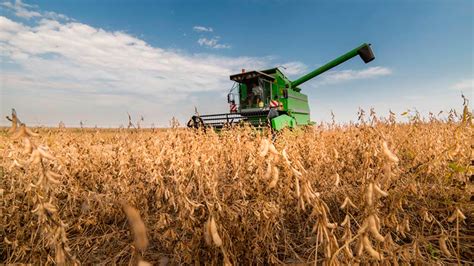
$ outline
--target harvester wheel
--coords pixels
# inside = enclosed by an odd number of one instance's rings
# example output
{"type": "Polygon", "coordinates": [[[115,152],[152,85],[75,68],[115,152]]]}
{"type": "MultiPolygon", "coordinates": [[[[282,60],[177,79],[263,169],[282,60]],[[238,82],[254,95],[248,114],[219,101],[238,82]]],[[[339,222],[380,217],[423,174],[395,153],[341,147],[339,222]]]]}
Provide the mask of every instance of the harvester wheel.
{"type": "Polygon", "coordinates": [[[189,128],[193,128],[197,129],[202,127],[203,129],[204,127],[204,123],[201,117],[197,116],[193,116],[188,122],[187,125],[189,128]]]}

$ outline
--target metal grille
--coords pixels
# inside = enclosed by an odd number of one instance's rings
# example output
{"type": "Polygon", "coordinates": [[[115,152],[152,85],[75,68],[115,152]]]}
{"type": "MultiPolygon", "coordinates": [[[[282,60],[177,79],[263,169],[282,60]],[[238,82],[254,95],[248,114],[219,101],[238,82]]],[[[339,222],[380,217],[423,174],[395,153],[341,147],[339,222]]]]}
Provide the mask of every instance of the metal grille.
{"type": "MultiPolygon", "coordinates": [[[[201,119],[204,125],[207,126],[217,128],[222,128],[227,125],[233,125],[238,124],[244,122],[249,123],[254,126],[262,126],[267,124],[268,109],[264,111],[260,111],[241,113],[231,113],[217,114],[203,115],[196,117],[201,119]]],[[[191,119],[195,120],[196,116],[191,119]]]]}

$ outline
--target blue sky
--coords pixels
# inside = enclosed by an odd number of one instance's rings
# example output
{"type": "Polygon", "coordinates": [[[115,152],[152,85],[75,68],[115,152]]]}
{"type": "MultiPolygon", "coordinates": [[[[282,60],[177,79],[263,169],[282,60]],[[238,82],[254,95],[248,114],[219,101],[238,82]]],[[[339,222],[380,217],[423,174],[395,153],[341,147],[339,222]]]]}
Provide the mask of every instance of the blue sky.
{"type": "Polygon", "coordinates": [[[77,126],[80,120],[86,121],[86,125],[118,126],[127,122],[127,111],[135,118],[144,115],[146,125],[166,126],[173,116],[184,122],[194,111],[195,105],[201,113],[227,112],[225,96],[232,84],[227,77],[243,68],[257,69],[283,65],[289,77],[296,78],[364,42],[371,42],[376,56],[375,61],[365,65],[358,57],[303,85],[303,91],[309,95],[313,121],[329,121],[331,109],[340,123],[356,120],[358,107],[366,109],[373,107],[381,115],[386,115],[390,109],[398,113],[415,108],[424,114],[462,107],[461,93],[473,99],[473,23],[473,1],[240,1],[1,1],[0,29],[1,55],[0,110],[3,118],[13,106],[28,124],[56,125],[60,120],[71,126],[77,126]]]}

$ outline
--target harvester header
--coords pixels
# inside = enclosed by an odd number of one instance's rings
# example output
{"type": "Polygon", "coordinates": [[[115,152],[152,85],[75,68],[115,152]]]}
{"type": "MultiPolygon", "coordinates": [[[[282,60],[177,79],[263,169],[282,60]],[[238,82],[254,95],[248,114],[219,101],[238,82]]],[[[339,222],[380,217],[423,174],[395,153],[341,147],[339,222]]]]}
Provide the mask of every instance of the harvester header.
{"type": "Polygon", "coordinates": [[[303,94],[298,86],[323,73],[345,62],[358,55],[365,63],[369,63],[375,58],[370,46],[370,44],[365,43],[357,47],[307,74],[293,81],[289,80],[279,68],[248,71],[242,70],[242,73],[235,74],[230,76],[230,80],[235,81],[234,85],[227,96],[227,100],[230,106],[230,113],[205,115],[195,114],[188,123],[188,126],[197,128],[208,126],[216,128],[221,128],[226,125],[230,125],[243,122],[249,123],[255,126],[262,126],[267,125],[276,131],[286,127],[292,128],[298,126],[313,124],[310,120],[310,112],[307,95],[303,94]]]}

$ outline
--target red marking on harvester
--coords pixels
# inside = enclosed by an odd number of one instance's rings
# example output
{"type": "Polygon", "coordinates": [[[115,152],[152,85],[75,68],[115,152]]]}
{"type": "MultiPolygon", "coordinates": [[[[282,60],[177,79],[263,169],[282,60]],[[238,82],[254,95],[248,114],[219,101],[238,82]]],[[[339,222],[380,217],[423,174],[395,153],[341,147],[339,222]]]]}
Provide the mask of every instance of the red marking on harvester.
{"type": "Polygon", "coordinates": [[[275,108],[279,107],[279,102],[275,100],[271,100],[270,102],[270,106],[271,108],[275,108]]]}
{"type": "Polygon", "coordinates": [[[238,109],[236,104],[235,103],[231,103],[230,106],[230,112],[232,113],[237,112],[237,108],[238,109]]]}

